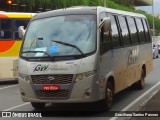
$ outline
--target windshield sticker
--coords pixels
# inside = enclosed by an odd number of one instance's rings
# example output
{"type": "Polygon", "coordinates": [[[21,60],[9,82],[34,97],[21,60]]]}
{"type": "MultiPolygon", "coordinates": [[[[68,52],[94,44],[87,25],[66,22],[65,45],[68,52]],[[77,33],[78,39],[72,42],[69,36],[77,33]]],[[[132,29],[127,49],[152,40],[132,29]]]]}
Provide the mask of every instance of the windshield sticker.
{"type": "Polygon", "coordinates": [[[67,61],[66,64],[74,64],[74,61],[67,61]]]}
{"type": "Polygon", "coordinates": [[[49,51],[50,54],[54,54],[57,53],[58,49],[58,46],[56,45],[53,46],[52,45],[49,51]]]}
{"type": "Polygon", "coordinates": [[[46,47],[42,47],[40,48],[36,48],[35,51],[46,51],[48,49],[46,47]]]}
{"type": "Polygon", "coordinates": [[[36,53],[35,57],[42,57],[44,54],[45,53],[36,53]]]}
{"type": "MultiPolygon", "coordinates": [[[[41,47],[43,48],[36,48],[35,51],[44,51],[44,52],[48,49],[45,47],[41,47]]],[[[36,55],[36,57],[40,57],[44,55],[44,53],[39,52],[41,53],[36,53],[35,57],[36,55]]]]}

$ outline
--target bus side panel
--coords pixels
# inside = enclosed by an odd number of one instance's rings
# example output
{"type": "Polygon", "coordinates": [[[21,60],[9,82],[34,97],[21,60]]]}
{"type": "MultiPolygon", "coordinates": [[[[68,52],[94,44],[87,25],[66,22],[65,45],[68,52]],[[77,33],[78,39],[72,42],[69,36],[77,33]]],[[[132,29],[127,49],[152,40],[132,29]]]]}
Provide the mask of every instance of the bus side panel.
{"type": "Polygon", "coordinates": [[[0,74],[0,79],[2,80],[15,78],[15,76],[13,76],[13,69],[14,71],[13,65],[13,61],[17,59],[17,57],[0,57],[0,67],[1,65],[0,74]]]}
{"type": "Polygon", "coordinates": [[[139,47],[135,46],[126,48],[122,48],[122,51],[124,52],[119,53],[120,51],[118,49],[114,51],[114,58],[116,59],[113,59],[114,63],[114,70],[113,70],[115,73],[115,93],[116,93],[130,86],[134,83],[140,80],[141,76],[142,66],[145,65],[146,67],[146,76],[152,69],[152,55],[151,50],[150,43],[146,43],[148,44],[144,44],[137,46],[139,47]],[[136,59],[132,58],[131,61],[132,59],[131,63],[128,63],[129,58],[128,53],[131,50],[135,50],[138,49],[137,57],[139,57],[136,59]],[[117,54],[117,53],[121,54],[121,56],[117,54]]]}
{"type": "Polygon", "coordinates": [[[142,64],[146,66],[146,74],[148,74],[152,69],[152,55],[151,50],[150,43],[146,43],[148,44],[143,44],[138,46],[134,46],[122,48],[112,50],[107,53],[106,54],[106,55],[101,56],[102,60],[100,66],[101,71],[101,75],[106,74],[107,74],[111,71],[114,71],[115,79],[115,93],[116,93],[130,86],[134,83],[141,79],[142,64]],[[137,57],[136,59],[134,55],[133,58],[130,58],[129,54],[127,53],[132,50],[138,51],[137,52],[137,57]],[[129,64],[129,59],[131,59],[130,63],[129,64]]]}
{"type": "MultiPolygon", "coordinates": [[[[13,46],[4,52],[1,52],[0,55],[0,67],[1,65],[0,72],[0,79],[3,80],[8,79],[17,78],[17,60],[19,53],[20,48],[22,41],[18,40],[20,41],[16,41],[13,46]]],[[[6,40],[6,44],[7,46],[7,42],[6,40]]]]}
{"type": "Polygon", "coordinates": [[[131,77],[131,75],[130,72],[127,67],[127,56],[126,56],[128,52],[129,48],[120,48],[118,49],[114,49],[113,62],[114,62],[113,66],[113,70],[115,75],[115,93],[116,93],[126,88],[126,86],[127,88],[130,80],[129,79],[129,73],[131,77]]]}

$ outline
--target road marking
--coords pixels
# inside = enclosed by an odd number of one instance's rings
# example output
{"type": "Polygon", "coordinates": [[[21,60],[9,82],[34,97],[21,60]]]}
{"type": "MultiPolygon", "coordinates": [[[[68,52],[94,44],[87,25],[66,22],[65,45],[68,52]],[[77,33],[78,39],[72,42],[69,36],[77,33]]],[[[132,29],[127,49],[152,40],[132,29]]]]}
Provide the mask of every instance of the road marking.
{"type": "MultiPolygon", "coordinates": [[[[160,85],[160,82],[159,82],[156,84],[151,88],[143,94],[136,99],[131,103],[123,109],[120,111],[126,111],[134,105],[145,96],[155,88],[160,85]]],[[[108,120],[115,120],[119,118],[120,117],[112,117],[112,118],[108,120]]],[[[158,91],[157,90],[157,92],[158,92],[158,91]]]]}
{"type": "Polygon", "coordinates": [[[28,105],[30,103],[28,102],[26,103],[12,107],[8,109],[2,111],[10,111],[14,109],[18,108],[22,106],[28,105]]]}
{"type": "Polygon", "coordinates": [[[6,89],[12,87],[17,86],[18,85],[13,85],[9,86],[0,88],[0,90],[6,89]]]}

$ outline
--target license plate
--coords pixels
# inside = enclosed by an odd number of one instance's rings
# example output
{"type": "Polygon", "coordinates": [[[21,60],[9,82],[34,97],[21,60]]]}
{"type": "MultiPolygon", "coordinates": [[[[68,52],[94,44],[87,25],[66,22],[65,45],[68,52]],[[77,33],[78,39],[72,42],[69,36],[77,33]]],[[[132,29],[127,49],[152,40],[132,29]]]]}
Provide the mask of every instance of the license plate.
{"type": "Polygon", "coordinates": [[[59,84],[50,84],[48,85],[43,85],[42,90],[47,91],[52,91],[59,90],[59,84]]]}

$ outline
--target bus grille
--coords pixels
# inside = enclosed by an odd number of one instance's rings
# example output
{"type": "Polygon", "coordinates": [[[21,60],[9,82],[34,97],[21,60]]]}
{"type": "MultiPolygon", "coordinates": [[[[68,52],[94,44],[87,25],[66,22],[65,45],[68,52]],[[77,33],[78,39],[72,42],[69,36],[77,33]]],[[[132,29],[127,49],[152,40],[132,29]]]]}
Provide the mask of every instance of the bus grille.
{"type": "Polygon", "coordinates": [[[61,75],[35,75],[31,76],[33,84],[68,84],[72,82],[73,75],[71,74],[63,75],[65,74],[61,75]],[[55,78],[53,80],[49,80],[49,77],[55,78]]]}
{"type": "Polygon", "coordinates": [[[69,90],[65,90],[51,91],[47,91],[40,90],[36,91],[38,97],[41,98],[66,98],[69,92],[69,90]]]}

